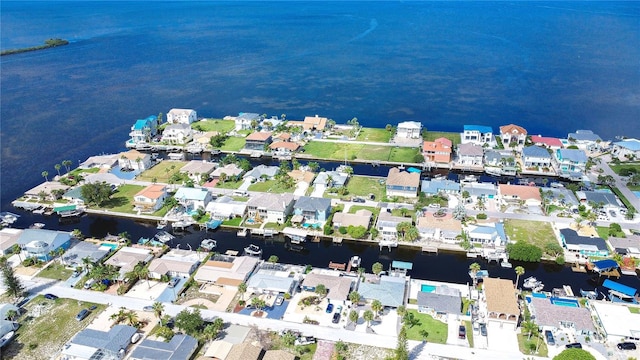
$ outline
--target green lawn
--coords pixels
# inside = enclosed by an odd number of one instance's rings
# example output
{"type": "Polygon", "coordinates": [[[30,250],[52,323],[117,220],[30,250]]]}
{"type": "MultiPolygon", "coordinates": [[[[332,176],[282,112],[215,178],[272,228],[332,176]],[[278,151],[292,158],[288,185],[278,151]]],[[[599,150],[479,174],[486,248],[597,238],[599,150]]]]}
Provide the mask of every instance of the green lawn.
{"type": "Polygon", "coordinates": [[[207,120],[202,120],[192,124],[191,127],[197,130],[206,132],[211,131],[216,131],[220,133],[226,134],[227,133],[235,128],[235,121],[231,120],[211,119],[205,119],[207,120]]]}
{"type": "Polygon", "coordinates": [[[143,172],[136,177],[137,180],[143,181],[147,181],[152,182],[154,179],[158,182],[167,183],[173,174],[179,173],[180,169],[188,163],[184,161],[163,160],[151,168],[143,172]]]}
{"type": "Polygon", "coordinates": [[[25,306],[26,313],[17,321],[22,325],[17,332],[15,340],[2,350],[2,354],[8,358],[28,360],[35,360],[49,358],[53,352],[57,351],[79,331],[84,329],[106,306],[69,299],[60,298],[54,301],[47,300],[39,294],[25,306]],[[79,311],[92,305],[96,305],[97,309],[93,310],[83,321],[76,321],[75,317],[79,311]]]}
{"type": "Polygon", "coordinates": [[[246,141],[244,137],[230,137],[225,140],[225,141],[223,145],[220,149],[220,150],[227,151],[238,151],[244,148],[246,141]]]}
{"type": "Polygon", "coordinates": [[[448,325],[442,322],[434,319],[429,315],[420,313],[415,310],[411,309],[407,312],[413,313],[414,317],[419,321],[419,324],[412,327],[407,327],[407,339],[420,341],[424,340],[420,333],[420,330],[425,329],[428,333],[427,341],[435,343],[445,344],[448,336],[448,325]]]}
{"type": "Polygon", "coordinates": [[[636,210],[631,204],[626,197],[622,194],[618,188],[614,187],[611,187],[612,190],[615,194],[623,203],[629,210],[633,209],[635,212],[636,210]]]}
{"type": "Polygon", "coordinates": [[[305,154],[323,159],[338,160],[354,160],[354,159],[367,160],[390,161],[408,163],[414,163],[416,156],[419,152],[417,148],[407,148],[378,145],[370,145],[346,143],[312,141],[304,146],[305,154]]]}
{"type": "Polygon", "coordinates": [[[636,173],[640,173],[640,162],[630,162],[628,163],[621,163],[619,164],[609,163],[610,168],[617,174],[619,175],[621,170],[626,169],[632,170],[633,171],[634,169],[636,173]]]}
{"type": "Polygon", "coordinates": [[[379,201],[385,196],[386,192],[386,188],[384,183],[380,184],[379,178],[373,178],[361,176],[352,176],[349,180],[347,184],[347,188],[349,192],[349,195],[356,196],[368,196],[370,193],[374,194],[376,200],[379,201]]]}
{"type": "Polygon", "coordinates": [[[381,209],[377,207],[373,207],[358,205],[352,205],[349,209],[349,213],[354,213],[359,210],[364,209],[371,211],[375,218],[379,213],[381,209]]]}
{"type": "Polygon", "coordinates": [[[508,219],[504,221],[505,232],[510,239],[514,241],[524,241],[530,244],[532,244],[544,249],[545,244],[549,242],[557,242],[555,235],[551,227],[551,224],[547,222],[532,221],[524,220],[508,219]]]}
{"type": "Polygon", "coordinates": [[[59,263],[55,263],[50,265],[46,268],[39,272],[37,276],[40,277],[57,280],[65,280],[69,278],[72,274],[73,270],[68,269],[63,265],[59,263]]]}
{"type": "Polygon", "coordinates": [[[640,314],[640,307],[633,307],[629,306],[628,308],[630,312],[636,314],[640,314]]]}
{"type": "Polygon", "coordinates": [[[103,207],[109,210],[116,212],[131,213],[135,213],[132,206],[133,202],[133,196],[140,191],[146,187],[139,185],[124,184],[124,185],[119,186],[115,193],[111,197],[111,198],[103,207]]]}
{"type": "Polygon", "coordinates": [[[295,190],[295,186],[290,188],[285,188],[282,184],[275,180],[269,180],[262,182],[257,182],[250,185],[248,189],[250,191],[266,192],[273,193],[293,193],[295,190]]]}
{"type": "Polygon", "coordinates": [[[473,348],[474,346],[473,330],[472,326],[471,321],[465,321],[465,324],[467,339],[470,347],[473,348]]]}
{"type": "Polygon", "coordinates": [[[237,189],[242,185],[244,181],[242,180],[238,181],[226,181],[223,183],[219,182],[216,184],[216,188],[229,189],[237,189]]]}
{"type": "Polygon", "coordinates": [[[273,222],[268,222],[270,223],[266,223],[264,227],[265,229],[269,229],[281,231],[286,227],[286,224],[280,224],[273,222]]]}
{"type": "Polygon", "coordinates": [[[240,217],[234,217],[234,218],[227,220],[223,221],[222,225],[231,226],[239,226],[242,220],[242,218],[240,217]]]}
{"type": "Polygon", "coordinates": [[[374,142],[378,142],[387,143],[389,142],[392,136],[392,132],[385,130],[387,129],[373,128],[362,128],[359,134],[356,139],[356,141],[374,142]]]}
{"type": "MultiPolygon", "coordinates": [[[[395,147],[391,149],[391,151],[388,160],[393,162],[408,163],[416,163],[416,158],[419,153],[419,149],[417,148],[399,147],[395,147]]],[[[421,163],[425,160],[421,157],[417,163],[421,163]]]]}
{"type": "Polygon", "coordinates": [[[538,347],[538,351],[535,355],[543,357],[548,357],[548,349],[546,344],[541,334],[536,335],[532,335],[530,339],[528,339],[528,335],[518,334],[518,343],[520,351],[524,354],[534,355],[535,351],[535,347],[538,347]],[[533,348],[533,351],[528,349],[533,348]]]}
{"type": "MultiPolygon", "coordinates": [[[[100,170],[100,168],[93,168],[85,169],[81,168],[77,168],[72,170],[71,170],[69,174],[70,175],[76,176],[76,175],[86,173],[92,174],[93,173],[98,173],[100,170]]],[[[67,169],[64,167],[62,167],[60,171],[61,171],[61,173],[67,169]]]]}
{"type": "Polygon", "coordinates": [[[454,147],[460,144],[460,133],[452,132],[427,131],[426,138],[423,140],[429,141],[433,141],[438,138],[443,137],[448,139],[451,140],[454,147]]]}

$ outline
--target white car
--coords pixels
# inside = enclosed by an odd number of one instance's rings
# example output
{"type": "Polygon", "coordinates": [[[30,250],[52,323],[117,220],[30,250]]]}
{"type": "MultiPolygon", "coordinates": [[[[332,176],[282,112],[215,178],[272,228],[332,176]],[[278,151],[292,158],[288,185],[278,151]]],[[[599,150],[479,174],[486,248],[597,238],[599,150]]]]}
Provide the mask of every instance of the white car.
{"type": "Polygon", "coordinates": [[[275,305],[279,306],[283,304],[284,298],[283,296],[278,296],[275,301],[275,305]]]}
{"type": "Polygon", "coordinates": [[[314,337],[309,337],[309,336],[307,337],[301,337],[297,339],[296,339],[294,344],[297,346],[301,346],[313,344],[316,341],[314,337]]]}

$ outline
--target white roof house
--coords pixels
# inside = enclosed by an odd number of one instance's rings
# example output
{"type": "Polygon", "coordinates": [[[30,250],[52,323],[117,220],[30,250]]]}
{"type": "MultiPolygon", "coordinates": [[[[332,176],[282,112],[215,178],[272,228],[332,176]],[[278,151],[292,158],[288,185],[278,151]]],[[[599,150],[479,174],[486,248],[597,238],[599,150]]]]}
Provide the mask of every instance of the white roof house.
{"type": "Polygon", "coordinates": [[[177,190],[174,196],[174,198],[180,202],[184,206],[188,208],[197,209],[205,209],[208,204],[212,199],[212,195],[207,189],[203,188],[194,188],[182,187],[177,190]]]}
{"type": "Polygon", "coordinates": [[[236,217],[242,217],[246,212],[247,206],[247,202],[237,201],[231,197],[227,196],[223,196],[218,198],[214,201],[209,202],[204,210],[210,214],[211,214],[211,217],[217,219],[226,219],[236,217]]]}
{"type": "Polygon", "coordinates": [[[212,283],[229,286],[236,286],[245,281],[249,275],[255,268],[260,260],[256,257],[244,256],[235,257],[227,256],[217,256],[214,260],[210,260],[203,264],[197,271],[193,278],[197,281],[204,283],[212,283]]]}
{"type": "Polygon", "coordinates": [[[415,121],[405,121],[407,122],[402,122],[398,124],[396,134],[397,138],[405,138],[416,139],[421,137],[422,123],[415,121]]]}
{"type": "Polygon", "coordinates": [[[182,123],[177,124],[169,125],[164,129],[162,136],[162,141],[167,141],[174,144],[185,144],[189,142],[193,139],[193,131],[190,126],[190,125],[182,123]]]}
{"type": "Polygon", "coordinates": [[[153,255],[149,249],[129,247],[124,247],[119,249],[115,254],[105,261],[105,265],[112,265],[116,267],[120,268],[120,273],[123,274],[132,270],[139,262],[146,263],[153,259],[153,255]]]}
{"type": "Polygon", "coordinates": [[[181,109],[175,108],[170,110],[167,114],[167,122],[174,124],[190,124],[197,121],[197,111],[190,109],[181,109]]]}
{"type": "Polygon", "coordinates": [[[623,341],[628,338],[640,339],[640,314],[631,312],[626,304],[619,304],[600,301],[590,301],[594,313],[597,317],[602,326],[608,341],[613,342],[623,341]]]}
{"type": "Polygon", "coordinates": [[[215,170],[216,166],[214,163],[208,161],[202,160],[192,160],[182,167],[180,170],[181,173],[185,173],[195,182],[200,182],[202,175],[209,175],[215,170]]]}

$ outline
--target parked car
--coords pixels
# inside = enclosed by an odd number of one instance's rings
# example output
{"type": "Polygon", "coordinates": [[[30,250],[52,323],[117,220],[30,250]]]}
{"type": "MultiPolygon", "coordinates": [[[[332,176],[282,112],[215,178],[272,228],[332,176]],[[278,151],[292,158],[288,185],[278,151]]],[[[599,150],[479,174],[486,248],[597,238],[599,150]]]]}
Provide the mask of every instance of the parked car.
{"type": "Polygon", "coordinates": [[[72,277],[75,278],[79,276],[80,274],[81,273],[77,270],[76,270],[72,273],[72,277]]]}
{"type": "Polygon", "coordinates": [[[178,284],[179,280],[179,278],[172,278],[168,283],[168,287],[172,288],[176,286],[178,284]]]}
{"type": "Polygon", "coordinates": [[[84,319],[89,315],[90,311],[87,309],[83,309],[76,315],[76,319],[77,321],[81,321],[84,319]]]}
{"type": "Polygon", "coordinates": [[[89,289],[95,284],[96,280],[94,279],[90,279],[86,281],[84,285],[84,289],[89,289]]]}
{"type": "Polygon", "coordinates": [[[280,295],[276,298],[275,303],[275,305],[279,306],[283,304],[284,301],[284,297],[280,295]]]}
{"type": "Polygon", "coordinates": [[[326,312],[327,313],[331,313],[333,311],[334,305],[330,303],[327,305],[326,312]]]}
{"type": "Polygon", "coordinates": [[[45,298],[50,300],[54,300],[58,299],[58,296],[57,296],[53,294],[48,293],[44,295],[45,298]]]}
{"type": "Polygon", "coordinates": [[[135,344],[135,343],[139,341],[142,336],[141,334],[136,332],[137,333],[134,333],[131,339],[131,343],[135,344]]]}
{"type": "Polygon", "coordinates": [[[548,345],[555,345],[555,340],[553,335],[551,331],[550,330],[546,330],[545,333],[545,337],[547,341],[548,345]]]}
{"type": "Polygon", "coordinates": [[[343,308],[340,304],[336,309],[337,314],[338,313],[341,313],[343,308]]]}
{"type": "Polygon", "coordinates": [[[153,306],[144,306],[143,309],[143,311],[149,312],[153,312],[154,310],[153,306]]]}
{"type": "Polygon", "coordinates": [[[582,349],[582,347],[581,343],[571,343],[564,346],[567,348],[573,348],[582,349]]]}
{"type": "Polygon", "coordinates": [[[459,328],[459,338],[461,339],[465,339],[466,337],[466,327],[464,325],[460,325],[459,328]]]}
{"type": "Polygon", "coordinates": [[[332,323],[337,324],[339,323],[341,315],[340,312],[335,312],[333,316],[332,323]]]}
{"type": "Polygon", "coordinates": [[[352,199],[352,202],[359,203],[365,203],[366,201],[367,200],[357,197],[356,197],[352,199]]]}
{"type": "Polygon", "coordinates": [[[480,332],[482,336],[487,336],[487,328],[485,323],[481,323],[480,326],[480,332]]]}
{"type": "Polygon", "coordinates": [[[311,344],[315,343],[315,338],[308,336],[304,337],[299,337],[299,338],[295,340],[294,345],[298,346],[302,346],[311,344]]]}
{"type": "Polygon", "coordinates": [[[636,350],[636,344],[632,342],[623,342],[617,344],[617,348],[621,350],[636,350]]]}

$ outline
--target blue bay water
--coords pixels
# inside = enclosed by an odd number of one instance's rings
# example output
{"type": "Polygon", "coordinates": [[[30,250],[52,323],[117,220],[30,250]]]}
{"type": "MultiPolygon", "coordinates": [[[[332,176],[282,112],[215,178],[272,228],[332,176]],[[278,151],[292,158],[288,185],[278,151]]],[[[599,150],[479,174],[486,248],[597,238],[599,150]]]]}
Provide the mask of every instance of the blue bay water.
{"type": "Polygon", "coordinates": [[[526,127],[531,133],[561,136],[579,128],[591,128],[606,139],[619,135],[640,136],[640,2],[177,2],[2,2],[0,14],[1,49],[38,45],[51,36],[69,39],[72,43],[66,47],[1,57],[0,160],[1,207],[5,208],[14,197],[41,181],[43,169],[55,175],[54,164],[70,158],[74,163],[96,153],[121,151],[133,121],[177,107],[195,108],[201,116],[221,117],[243,111],[280,115],[285,112],[290,120],[318,113],[342,123],[355,116],[366,126],[382,126],[408,120],[421,121],[428,129],[459,131],[465,123],[480,123],[495,127],[512,122],[526,127]]]}

